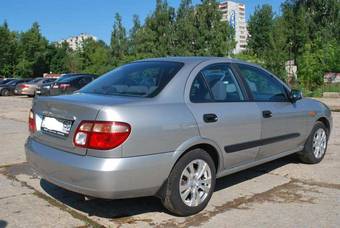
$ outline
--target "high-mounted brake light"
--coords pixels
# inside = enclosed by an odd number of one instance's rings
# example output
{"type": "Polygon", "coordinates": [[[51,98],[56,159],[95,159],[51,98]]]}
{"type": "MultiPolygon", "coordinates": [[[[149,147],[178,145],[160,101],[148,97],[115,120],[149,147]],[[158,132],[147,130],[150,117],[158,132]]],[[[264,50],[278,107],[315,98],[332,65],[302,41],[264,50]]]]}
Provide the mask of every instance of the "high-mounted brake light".
{"type": "Polygon", "coordinates": [[[33,134],[36,130],[35,116],[32,110],[30,110],[29,114],[29,118],[28,122],[29,132],[33,134]]]}
{"type": "Polygon", "coordinates": [[[107,150],[112,149],[122,144],[128,137],[131,131],[131,128],[129,124],[121,122],[103,121],[82,121],[79,125],[75,133],[73,141],[75,146],[87,148],[92,149],[103,150],[107,150]]]}
{"type": "Polygon", "coordinates": [[[62,83],[64,84],[61,84],[59,85],[61,89],[66,89],[72,85],[68,84],[62,83]]]}

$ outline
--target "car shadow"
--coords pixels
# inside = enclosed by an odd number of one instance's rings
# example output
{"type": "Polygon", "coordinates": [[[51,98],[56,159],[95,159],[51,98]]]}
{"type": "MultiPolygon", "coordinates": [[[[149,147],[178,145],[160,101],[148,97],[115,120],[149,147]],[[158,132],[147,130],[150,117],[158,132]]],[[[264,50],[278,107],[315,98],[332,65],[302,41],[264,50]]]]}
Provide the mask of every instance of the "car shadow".
{"type": "MultiPolygon", "coordinates": [[[[170,213],[162,205],[160,199],[153,197],[146,197],[126,199],[110,200],[93,198],[95,199],[85,200],[83,195],[63,189],[41,178],[40,185],[50,196],[66,205],[89,215],[90,216],[94,216],[111,219],[123,218],[125,217],[142,214],[150,212],[161,212],[170,213]]],[[[292,155],[243,171],[218,179],[216,183],[215,192],[216,192],[252,179],[265,174],[271,171],[288,164],[297,162],[296,156],[292,155]]]]}

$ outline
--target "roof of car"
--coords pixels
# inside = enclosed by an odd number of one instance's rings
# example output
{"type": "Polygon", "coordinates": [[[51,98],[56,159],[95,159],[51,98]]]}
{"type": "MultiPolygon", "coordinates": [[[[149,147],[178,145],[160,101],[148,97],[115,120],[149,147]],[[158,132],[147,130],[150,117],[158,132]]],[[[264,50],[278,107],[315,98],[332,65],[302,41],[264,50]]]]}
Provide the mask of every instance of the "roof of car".
{"type": "Polygon", "coordinates": [[[170,57],[152,58],[144,59],[136,61],[136,62],[145,61],[170,61],[188,63],[198,63],[207,61],[212,60],[225,60],[226,62],[243,63],[247,63],[243,61],[238,59],[222,57],[213,57],[195,56],[180,56],[176,57],[168,56],[170,57]]]}

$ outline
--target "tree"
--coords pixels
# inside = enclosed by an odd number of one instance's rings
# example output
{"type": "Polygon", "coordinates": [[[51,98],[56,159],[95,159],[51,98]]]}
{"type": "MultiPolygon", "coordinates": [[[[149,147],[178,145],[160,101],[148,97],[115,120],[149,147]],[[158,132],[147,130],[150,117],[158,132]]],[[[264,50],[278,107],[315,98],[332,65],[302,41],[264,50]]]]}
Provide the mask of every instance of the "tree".
{"type": "Polygon", "coordinates": [[[114,59],[114,61],[117,61],[121,59],[127,54],[128,46],[128,42],[126,34],[126,30],[123,25],[121,16],[117,13],[116,12],[113,28],[111,39],[111,43],[112,55],[114,59]]]}
{"type": "Polygon", "coordinates": [[[252,52],[258,56],[263,56],[266,51],[271,48],[271,44],[270,40],[273,36],[272,31],[274,27],[274,19],[273,21],[274,16],[271,5],[266,4],[261,7],[256,7],[253,15],[251,15],[248,24],[248,30],[250,35],[248,39],[248,47],[252,52]]]}
{"type": "Polygon", "coordinates": [[[108,71],[111,67],[110,60],[111,60],[110,55],[110,48],[102,41],[96,41],[92,39],[88,39],[84,41],[84,42],[82,50],[80,51],[80,55],[82,62],[82,71],[86,73],[97,74],[102,74],[108,71]]]}
{"type": "Polygon", "coordinates": [[[141,42],[141,38],[140,34],[142,31],[142,26],[139,18],[138,15],[133,15],[133,26],[130,31],[129,40],[129,46],[128,53],[131,55],[135,55],[141,50],[138,50],[139,45],[140,47],[141,42]]]}
{"type": "Polygon", "coordinates": [[[310,23],[310,15],[308,15],[306,9],[304,5],[299,6],[293,2],[288,1],[282,4],[283,16],[285,22],[284,25],[286,29],[287,43],[290,44],[290,51],[295,62],[298,66],[298,58],[303,52],[306,43],[310,42],[309,36],[310,32],[308,24],[310,23]]]}
{"type": "Polygon", "coordinates": [[[229,53],[235,46],[235,42],[230,42],[234,40],[234,32],[227,23],[221,21],[222,13],[218,9],[218,5],[217,1],[213,0],[202,0],[202,4],[196,6],[194,24],[197,32],[197,36],[194,45],[195,55],[214,56],[224,56],[229,53]]]}
{"type": "Polygon", "coordinates": [[[13,31],[12,33],[9,29],[6,20],[0,27],[0,75],[8,76],[13,75],[15,74],[15,70],[14,66],[16,65],[17,61],[17,40],[16,35],[13,31]]]}
{"type": "Polygon", "coordinates": [[[174,37],[176,53],[178,55],[193,55],[195,52],[195,45],[196,37],[198,36],[198,32],[193,22],[195,18],[195,9],[193,5],[191,0],[182,0],[176,14],[176,20],[174,28],[174,37]]]}
{"type": "Polygon", "coordinates": [[[49,72],[48,46],[48,42],[41,34],[39,24],[35,22],[29,30],[20,34],[19,37],[19,42],[18,49],[20,53],[18,63],[16,67],[16,72],[19,76],[26,77],[32,77],[42,76],[44,72],[49,72]]]}
{"type": "Polygon", "coordinates": [[[175,50],[174,49],[175,46],[173,36],[175,16],[175,12],[174,8],[170,7],[166,1],[160,0],[156,0],[156,8],[152,15],[146,18],[145,22],[145,26],[141,34],[144,38],[143,41],[149,46],[143,45],[144,52],[146,53],[150,52],[156,57],[164,56],[173,54],[175,50]]]}
{"type": "Polygon", "coordinates": [[[272,29],[269,34],[268,41],[268,46],[263,52],[261,57],[264,61],[264,67],[271,71],[278,76],[283,80],[287,80],[289,82],[293,82],[293,79],[287,79],[287,75],[285,67],[285,63],[289,58],[289,54],[288,50],[289,46],[287,44],[287,38],[285,35],[285,31],[284,22],[281,17],[273,18],[273,25],[272,29]]]}
{"type": "Polygon", "coordinates": [[[311,43],[307,43],[304,48],[304,52],[299,59],[300,64],[298,69],[299,79],[302,83],[305,88],[305,89],[313,91],[323,83],[323,70],[320,63],[320,58],[321,56],[319,51],[315,52],[311,50],[313,50],[312,44],[311,43]]]}
{"type": "Polygon", "coordinates": [[[67,62],[69,61],[69,57],[71,50],[67,42],[62,42],[64,43],[58,44],[57,43],[49,45],[49,52],[51,56],[50,67],[50,71],[57,73],[65,73],[69,72],[70,69],[67,68],[67,62]]]}

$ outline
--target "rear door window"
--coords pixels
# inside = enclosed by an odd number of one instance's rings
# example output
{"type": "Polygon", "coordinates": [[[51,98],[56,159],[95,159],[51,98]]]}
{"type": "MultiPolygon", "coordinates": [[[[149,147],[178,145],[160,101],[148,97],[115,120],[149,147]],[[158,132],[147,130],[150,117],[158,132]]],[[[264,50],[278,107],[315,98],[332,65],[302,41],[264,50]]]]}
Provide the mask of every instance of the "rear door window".
{"type": "Polygon", "coordinates": [[[243,101],[244,98],[239,85],[229,65],[221,63],[223,64],[214,64],[207,67],[200,71],[193,83],[191,89],[190,98],[192,102],[211,102],[209,101],[218,102],[236,102],[243,101]]]}

